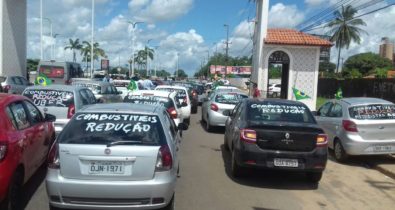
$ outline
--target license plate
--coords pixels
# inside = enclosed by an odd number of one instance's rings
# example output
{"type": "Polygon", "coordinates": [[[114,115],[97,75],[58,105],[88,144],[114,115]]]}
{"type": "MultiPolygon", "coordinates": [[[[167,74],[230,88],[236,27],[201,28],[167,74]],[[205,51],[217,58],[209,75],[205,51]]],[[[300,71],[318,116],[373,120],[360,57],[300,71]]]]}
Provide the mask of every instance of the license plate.
{"type": "Polygon", "coordinates": [[[393,147],[388,145],[383,145],[385,146],[373,146],[373,151],[376,152],[390,152],[394,150],[395,150],[395,146],[393,149],[393,147]]]}
{"type": "Polygon", "coordinates": [[[285,167],[298,167],[298,160],[296,159],[285,159],[275,158],[274,161],[274,166],[285,167]]]}
{"type": "Polygon", "coordinates": [[[91,174],[124,174],[124,166],[123,162],[118,162],[100,161],[91,161],[88,167],[89,167],[88,172],[91,174]]]}

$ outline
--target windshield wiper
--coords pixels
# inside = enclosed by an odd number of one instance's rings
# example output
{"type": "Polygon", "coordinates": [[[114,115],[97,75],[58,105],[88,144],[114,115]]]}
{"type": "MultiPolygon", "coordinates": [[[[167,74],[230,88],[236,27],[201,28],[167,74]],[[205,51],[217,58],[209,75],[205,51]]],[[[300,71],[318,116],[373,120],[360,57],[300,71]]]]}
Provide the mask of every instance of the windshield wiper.
{"type": "Polygon", "coordinates": [[[107,144],[107,148],[108,147],[119,145],[123,145],[136,144],[150,145],[152,145],[156,144],[154,142],[150,143],[151,142],[134,141],[113,141],[115,142],[111,142],[107,144]]]}

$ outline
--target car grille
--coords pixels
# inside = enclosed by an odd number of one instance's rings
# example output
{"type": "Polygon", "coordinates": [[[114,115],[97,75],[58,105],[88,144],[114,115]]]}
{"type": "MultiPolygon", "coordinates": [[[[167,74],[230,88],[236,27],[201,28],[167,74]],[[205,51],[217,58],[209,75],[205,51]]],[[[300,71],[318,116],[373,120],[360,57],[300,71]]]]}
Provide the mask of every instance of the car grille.
{"type": "Polygon", "coordinates": [[[119,206],[126,205],[131,205],[129,206],[136,205],[146,205],[150,203],[150,198],[127,199],[122,199],[102,198],[84,198],[66,197],[62,197],[63,201],[66,203],[74,204],[87,205],[121,205],[119,206]]]}

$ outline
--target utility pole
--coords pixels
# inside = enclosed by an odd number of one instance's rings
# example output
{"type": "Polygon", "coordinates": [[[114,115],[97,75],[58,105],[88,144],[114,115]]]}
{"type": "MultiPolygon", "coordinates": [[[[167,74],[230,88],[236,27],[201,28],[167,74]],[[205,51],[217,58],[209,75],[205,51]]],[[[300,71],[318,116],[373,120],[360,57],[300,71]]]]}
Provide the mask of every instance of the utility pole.
{"type": "Polygon", "coordinates": [[[177,77],[176,78],[180,77],[179,76],[179,54],[177,51],[177,59],[176,72],[177,72],[176,75],[177,77]]]}
{"type": "Polygon", "coordinates": [[[146,76],[150,75],[149,74],[149,66],[148,68],[149,60],[149,55],[148,57],[149,51],[149,46],[148,48],[149,42],[153,39],[149,39],[148,41],[147,39],[147,43],[145,51],[146,49],[146,76]]]}
{"type": "Polygon", "coordinates": [[[57,33],[53,35],[53,40],[52,47],[51,52],[52,50],[52,60],[56,60],[55,56],[56,42],[56,37],[60,35],[60,34],[57,33]]]}
{"type": "Polygon", "coordinates": [[[207,67],[208,65],[207,70],[207,78],[209,78],[210,74],[210,67],[209,63],[210,59],[210,52],[211,51],[207,50],[207,67]]]}
{"type": "Polygon", "coordinates": [[[91,68],[91,78],[93,78],[94,74],[94,62],[93,64],[94,60],[94,23],[95,7],[95,0],[92,0],[92,9],[91,26],[91,60],[90,64],[91,68]]]}
{"type": "Polygon", "coordinates": [[[228,24],[224,24],[224,27],[226,27],[227,34],[226,43],[226,50],[225,65],[225,79],[227,79],[227,70],[228,60],[229,44],[229,26],[228,24]]]}
{"type": "Polygon", "coordinates": [[[137,24],[143,23],[145,22],[136,22],[128,21],[128,23],[132,25],[132,56],[131,69],[129,69],[129,77],[132,77],[134,74],[134,54],[135,46],[134,48],[135,42],[135,28],[137,24]]]}
{"type": "MultiPolygon", "coordinates": [[[[53,25],[51,19],[47,18],[42,18],[48,21],[50,25],[50,36],[52,40],[53,37],[53,25]]],[[[52,45],[50,45],[50,51],[51,61],[53,58],[52,45]]]]}
{"type": "Polygon", "coordinates": [[[40,0],[40,60],[43,60],[43,0],[40,0]]]}

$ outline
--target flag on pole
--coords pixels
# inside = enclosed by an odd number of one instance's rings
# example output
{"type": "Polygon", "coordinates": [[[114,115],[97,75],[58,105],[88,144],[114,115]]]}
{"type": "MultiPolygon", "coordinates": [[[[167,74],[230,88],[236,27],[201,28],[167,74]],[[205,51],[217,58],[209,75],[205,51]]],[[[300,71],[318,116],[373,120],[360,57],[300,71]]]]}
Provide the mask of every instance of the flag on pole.
{"type": "Polygon", "coordinates": [[[295,88],[291,88],[293,89],[293,92],[295,96],[296,100],[300,100],[307,99],[311,98],[311,97],[307,95],[303,92],[295,88]]]}
{"type": "Polygon", "coordinates": [[[137,90],[137,85],[136,81],[135,81],[132,79],[131,78],[129,85],[128,84],[127,89],[132,91],[137,90]]]}
{"type": "Polygon", "coordinates": [[[44,86],[51,85],[52,83],[52,81],[44,74],[40,73],[37,77],[34,83],[35,85],[39,85],[44,86]]]}
{"type": "Polygon", "coordinates": [[[343,95],[341,87],[340,86],[335,95],[336,100],[337,98],[338,100],[343,98],[343,95]]]}

